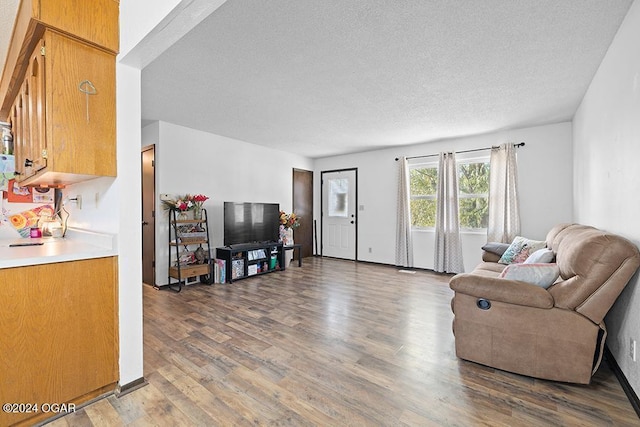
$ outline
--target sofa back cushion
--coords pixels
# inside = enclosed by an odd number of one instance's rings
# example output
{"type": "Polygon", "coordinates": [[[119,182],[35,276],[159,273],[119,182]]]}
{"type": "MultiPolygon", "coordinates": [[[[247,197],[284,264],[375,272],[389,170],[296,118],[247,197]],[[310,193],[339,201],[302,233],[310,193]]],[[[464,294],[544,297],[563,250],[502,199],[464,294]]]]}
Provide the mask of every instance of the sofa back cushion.
{"type": "Polygon", "coordinates": [[[640,264],[640,253],[637,247],[625,238],[590,227],[576,224],[571,225],[563,224],[552,229],[547,236],[547,245],[555,252],[561,280],[548,289],[555,301],[555,306],[577,311],[599,324],[640,264]]]}

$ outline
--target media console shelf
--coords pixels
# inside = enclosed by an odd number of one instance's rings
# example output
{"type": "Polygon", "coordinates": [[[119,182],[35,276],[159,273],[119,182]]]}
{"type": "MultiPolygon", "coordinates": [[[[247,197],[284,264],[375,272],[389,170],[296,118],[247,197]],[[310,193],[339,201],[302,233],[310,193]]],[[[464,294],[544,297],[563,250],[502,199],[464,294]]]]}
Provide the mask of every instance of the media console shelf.
{"type": "Polygon", "coordinates": [[[236,280],[242,279],[285,269],[284,252],[282,243],[272,242],[260,243],[240,244],[216,248],[216,258],[225,261],[225,276],[228,284],[236,280]]]}

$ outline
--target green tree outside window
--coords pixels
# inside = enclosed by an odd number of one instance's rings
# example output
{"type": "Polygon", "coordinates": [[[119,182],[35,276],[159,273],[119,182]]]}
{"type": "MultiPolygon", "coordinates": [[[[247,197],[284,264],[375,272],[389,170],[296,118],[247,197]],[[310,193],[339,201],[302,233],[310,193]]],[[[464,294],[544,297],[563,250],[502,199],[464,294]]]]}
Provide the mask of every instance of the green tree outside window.
{"type": "MultiPolygon", "coordinates": [[[[458,162],[459,212],[459,222],[462,229],[476,230],[486,228],[488,223],[488,207],[489,163],[484,161],[476,161],[472,162],[458,162]]],[[[410,188],[411,198],[410,202],[412,226],[419,228],[435,228],[436,220],[437,164],[411,167],[410,172],[410,188]]]]}

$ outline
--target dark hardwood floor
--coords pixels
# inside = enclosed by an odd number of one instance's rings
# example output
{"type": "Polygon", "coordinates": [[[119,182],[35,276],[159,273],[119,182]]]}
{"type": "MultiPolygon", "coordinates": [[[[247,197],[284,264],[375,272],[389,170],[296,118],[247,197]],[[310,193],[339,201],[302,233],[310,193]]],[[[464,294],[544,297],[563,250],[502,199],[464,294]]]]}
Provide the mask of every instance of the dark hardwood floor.
{"type": "Polygon", "coordinates": [[[459,360],[455,356],[448,276],[421,271],[409,275],[389,266],[307,257],[300,269],[295,262],[285,271],[242,280],[230,285],[189,285],[180,294],[144,286],[144,373],[149,384],[119,398],[110,396],[50,424],[54,426],[148,426],[308,425],[329,426],[549,426],[623,426],[640,425],[639,420],[612,372],[603,364],[588,387],[532,379],[459,360]]]}

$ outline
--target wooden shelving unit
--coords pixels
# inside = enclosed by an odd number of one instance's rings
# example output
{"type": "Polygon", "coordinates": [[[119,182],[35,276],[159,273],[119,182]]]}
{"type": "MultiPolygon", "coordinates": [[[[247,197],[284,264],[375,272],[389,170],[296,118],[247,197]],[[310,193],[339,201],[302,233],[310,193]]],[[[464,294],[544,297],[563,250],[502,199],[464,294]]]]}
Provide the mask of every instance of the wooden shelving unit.
{"type": "Polygon", "coordinates": [[[168,287],[178,292],[182,290],[183,285],[187,284],[192,277],[194,284],[199,277],[200,283],[211,284],[213,280],[213,262],[211,254],[208,218],[206,209],[202,209],[202,219],[178,219],[178,215],[175,210],[170,211],[169,251],[168,287]]]}

